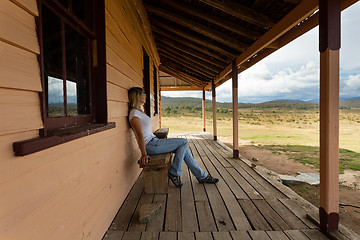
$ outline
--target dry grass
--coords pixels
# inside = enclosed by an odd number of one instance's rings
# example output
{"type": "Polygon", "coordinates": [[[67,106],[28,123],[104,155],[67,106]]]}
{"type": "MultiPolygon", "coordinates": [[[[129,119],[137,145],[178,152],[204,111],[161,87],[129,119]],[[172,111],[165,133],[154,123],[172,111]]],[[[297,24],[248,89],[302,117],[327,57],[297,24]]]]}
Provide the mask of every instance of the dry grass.
{"type": "MultiPolygon", "coordinates": [[[[253,109],[239,109],[239,138],[246,139],[256,144],[267,145],[296,145],[319,146],[319,112],[316,110],[299,110],[277,109],[253,109]]],[[[345,109],[340,111],[340,148],[348,149],[360,153],[360,109],[345,109]]],[[[186,116],[178,114],[174,114],[162,117],[162,127],[169,127],[171,132],[202,131],[203,127],[202,118],[197,112],[198,116],[186,116]]],[[[218,136],[225,137],[232,137],[232,120],[231,113],[228,114],[218,114],[217,120],[218,136]]],[[[206,112],[206,131],[213,133],[212,112],[206,112]]]]}

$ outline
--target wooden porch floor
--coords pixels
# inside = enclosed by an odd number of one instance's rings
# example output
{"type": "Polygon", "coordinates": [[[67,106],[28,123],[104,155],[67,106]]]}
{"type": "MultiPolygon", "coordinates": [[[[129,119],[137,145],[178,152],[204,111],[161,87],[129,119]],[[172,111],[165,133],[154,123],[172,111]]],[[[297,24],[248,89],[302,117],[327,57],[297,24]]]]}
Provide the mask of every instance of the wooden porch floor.
{"type": "MultiPolygon", "coordinates": [[[[125,240],[148,239],[191,240],[198,239],[210,240],[253,239],[274,239],[278,240],[287,239],[329,239],[320,232],[315,224],[307,218],[306,213],[317,214],[318,209],[277,181],[269,177],[264,173],[250,167],[246,160],[232,159],[232,151],[223,144],[212,140],[212,135],[208,133],[194,133],[177,136],[188,138],[190,149],[200,166],[212,175],[220,180],[216,185],[206,184],[199,184],[184,163],[182,179],[184,185],[180,188],[175,188],[170,181],[168,194],[144,194],[143,179],[141,174],[131,190],[106,234],[102,240],[121,239],[125,240]],[[143,204],[160,202],[162,206],[160,213],[148,224],[140,224],[139,219],[138,208],[143,204]]],[[[335,238],[340,239],[348,239],[346,229],[342,227],[335,238]]]]}

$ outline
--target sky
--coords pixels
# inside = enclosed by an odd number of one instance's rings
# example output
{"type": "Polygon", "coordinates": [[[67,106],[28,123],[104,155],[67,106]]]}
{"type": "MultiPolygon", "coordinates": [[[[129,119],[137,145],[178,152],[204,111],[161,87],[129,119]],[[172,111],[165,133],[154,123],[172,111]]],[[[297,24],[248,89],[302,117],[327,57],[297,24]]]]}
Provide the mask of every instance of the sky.
{"type": "MultiPolygon", "coordinates": [[[[319,76],[320,56],[318,48],[318,26],[302,36],[270,55],[266,58],[239,74],[238,79],[238,97],[239,102],[250,103],[256,103],[274,100],[287,99],[309,101],[319,99],[319,76]]],[[[341,38],[340,61],[340,99],[360,97],[360,33],[359,29],[360,21],[360,4],[359,2],[342,12],[341,19],[341,38]]],[[[231,79],[216,88],[217,102],[232,102],[232,85],[231,79]]],[[[175,97],[193,97],[202,98],[202,91],[186,91],[166,92],[162,91],[162,96],[175,97]]],[[[206,92],[206,99],[211,100],[211,92],[206,92]]]]}

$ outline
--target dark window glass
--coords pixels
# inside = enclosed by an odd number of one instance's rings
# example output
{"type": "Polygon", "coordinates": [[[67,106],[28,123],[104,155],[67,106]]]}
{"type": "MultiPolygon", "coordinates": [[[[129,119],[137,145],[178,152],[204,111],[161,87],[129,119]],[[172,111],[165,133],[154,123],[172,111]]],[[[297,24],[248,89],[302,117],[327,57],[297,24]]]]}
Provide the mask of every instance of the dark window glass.
{"type": "Polygon", "coordinates": [[[72,8],[74,16],[83,22],[91,29],[92,29],[92,7],[93,1],[91,0],[73,0],[72,3],[72,8]]]}
{"type": "Polygon", "coordinates": [[[65,40],[66,52],[66,61],[67,93],[67,97],[68,115],[86,114],[90,114],[90,98],[89,65],[89,40],[84,37],[72,28],[67,25],[65,26],[66,32],[65,40]]]}
{"type": "Polygon", "coordinates": [[[69,9],[69,1],[67,0],[58,0],[58,2],[59,2],[67,9],[69,9]]]}
{"type": "Polygon", "coordinates": [[[43,13],[43,34],[44,56],[44,66],[45,84],[47,103],[47,111],[49,117],[63,116],[65,115],[64,106],[64,94],[63,71],[62,46],[61,21],[59,17],[57,16],[50,10],[43,5],[42,15],[43,13]]]}

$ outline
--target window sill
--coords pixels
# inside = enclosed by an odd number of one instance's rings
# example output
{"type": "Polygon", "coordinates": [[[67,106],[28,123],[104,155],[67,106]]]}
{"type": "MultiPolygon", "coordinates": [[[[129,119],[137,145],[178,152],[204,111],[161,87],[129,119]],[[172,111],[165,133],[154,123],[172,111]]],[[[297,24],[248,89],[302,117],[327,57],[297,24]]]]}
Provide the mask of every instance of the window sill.
{"type": "Polygon", "coordinates": [[[113,121],[108,123],[102,124],[97,123],[89,124],[73,127],[60,129],[52,131],[45,137],[39,137],[22,141],[16,142],[13,143],[13,149],[16,156],[23,156],[31,154],[52,147],[92,134],[110,129],[115,128],[116,125],[113,121]]]}

